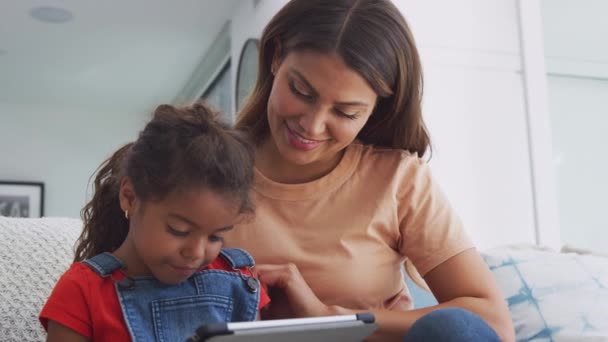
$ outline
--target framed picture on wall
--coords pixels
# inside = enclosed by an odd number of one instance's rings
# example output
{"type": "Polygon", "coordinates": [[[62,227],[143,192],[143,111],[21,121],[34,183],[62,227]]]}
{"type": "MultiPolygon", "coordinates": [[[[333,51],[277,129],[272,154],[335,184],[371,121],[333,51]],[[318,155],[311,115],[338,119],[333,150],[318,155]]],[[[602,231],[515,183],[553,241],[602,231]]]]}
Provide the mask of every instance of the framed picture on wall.
{"type": "Polygon", "coordinates": [[[26,182],[4,181],[0,181],[0,216],[11,217],[30,217],[28,218],[41,217],[44,215],[44,184],[40,182],[26,182]]]}

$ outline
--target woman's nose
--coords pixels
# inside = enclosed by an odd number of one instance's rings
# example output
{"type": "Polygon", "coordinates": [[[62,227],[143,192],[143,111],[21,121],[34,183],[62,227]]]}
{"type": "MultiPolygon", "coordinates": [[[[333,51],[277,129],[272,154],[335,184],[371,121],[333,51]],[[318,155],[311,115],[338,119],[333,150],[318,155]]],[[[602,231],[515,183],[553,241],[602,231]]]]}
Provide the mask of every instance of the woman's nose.
{"type": "Polygon", "coordinates": [[[327,110],[320,108],[314,108],[316,109],[305,114],[300,117],[299,124],[304,131],[300,132],[307,137],[313,139],[318,139],[323,137],[326,130],[326,124],[327,110]]]}

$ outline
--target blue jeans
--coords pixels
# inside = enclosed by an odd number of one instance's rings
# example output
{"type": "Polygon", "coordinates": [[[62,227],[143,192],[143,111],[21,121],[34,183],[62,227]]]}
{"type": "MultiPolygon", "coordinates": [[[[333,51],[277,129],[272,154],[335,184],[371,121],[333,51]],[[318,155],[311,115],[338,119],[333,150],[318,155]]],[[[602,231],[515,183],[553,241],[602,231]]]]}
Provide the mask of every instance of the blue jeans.
{"type": "Polygon", "coordinates": [[[466,310],[457,308],[446,308],[434,311],[422,317],[415,322],[409,330],[404,340],[405,342],[434,341],[460,342],[469,341],[481,342],[488,341],[501,341],[493,329],[478,316],[466,310]]]}

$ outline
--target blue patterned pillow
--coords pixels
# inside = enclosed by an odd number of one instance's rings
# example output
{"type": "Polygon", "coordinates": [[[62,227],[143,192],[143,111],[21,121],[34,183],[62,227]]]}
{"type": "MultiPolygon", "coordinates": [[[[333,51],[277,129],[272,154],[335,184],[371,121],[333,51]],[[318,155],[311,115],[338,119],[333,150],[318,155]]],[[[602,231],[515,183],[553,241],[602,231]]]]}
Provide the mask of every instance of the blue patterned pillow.
{"type": "Polygon", "coordinates": [[[526,248],[508,247],[484,251],[482,255],[492,271],[509,305],[518,341],[608,341],[608,258],[590,255],[564,254],[542,250],[532,247],[526,248]]]}

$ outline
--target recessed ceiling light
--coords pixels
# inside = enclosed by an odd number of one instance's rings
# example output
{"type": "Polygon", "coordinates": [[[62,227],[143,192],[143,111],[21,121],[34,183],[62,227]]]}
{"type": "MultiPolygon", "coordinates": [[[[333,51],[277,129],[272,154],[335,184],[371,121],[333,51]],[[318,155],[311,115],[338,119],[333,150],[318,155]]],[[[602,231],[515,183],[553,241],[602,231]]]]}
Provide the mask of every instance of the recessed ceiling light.
{"type": "Polygon", "coordinates": [[[8,51],[3,49],[0,49],[0,56],[4,55],[8,53],[8,51]]]}
{"type": "Polygon", "coordinates": [[[43,22],[52,23],[64,23],[69,21],[73,19],[73,14],[69,11],[63,8],[55,7],[41,6],[43,7],[35,7],[30,10],[30,14],[33,18],[43,22]]]}

